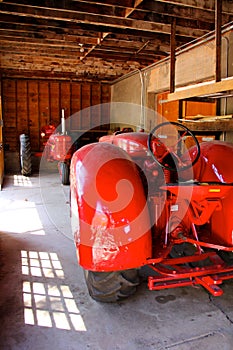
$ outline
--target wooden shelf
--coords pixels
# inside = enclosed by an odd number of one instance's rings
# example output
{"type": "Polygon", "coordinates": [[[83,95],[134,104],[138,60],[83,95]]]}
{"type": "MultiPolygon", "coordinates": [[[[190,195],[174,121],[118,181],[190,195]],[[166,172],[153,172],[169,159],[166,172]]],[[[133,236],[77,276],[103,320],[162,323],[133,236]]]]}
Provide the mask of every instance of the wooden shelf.
{"type": "Polygon", "coordinates": [[[192,121],[187,121],[183,120],[182,123],[183,125],[187,126],[190,130],[195,132],[199,131],[204,132],[218,132],[233,131],[233,119],[231,120],[223,120],[205,121],[201,122],[197,121],[196,122],[192,121]]]}
{"type": "Polygon", "coordinates": [[[206,82],[185,87],[176,89],[174,93],[170,93],[167,98],[168,102],[173,101],[180,100],[184,100],[189,98],[196,97],[200,96],[207,97],[212,94],[214,94],[220,92],[233,90],[233,77],[228,77],[218,82],[212,81],[206,82]]]}

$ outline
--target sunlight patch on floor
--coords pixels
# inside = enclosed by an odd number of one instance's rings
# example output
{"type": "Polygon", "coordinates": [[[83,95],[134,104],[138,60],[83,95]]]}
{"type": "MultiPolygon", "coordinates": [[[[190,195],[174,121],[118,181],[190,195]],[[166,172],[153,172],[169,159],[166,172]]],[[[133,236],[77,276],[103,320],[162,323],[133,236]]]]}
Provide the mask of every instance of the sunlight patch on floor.
{"type": "Polygon", "coordinates": [[[28,201],[26,199],[22,200],[16,200],[12,201],[8,200],[4,201],[1,206],[2,211],[0,213],[1,230],[5,232],[16,233],[27,233],[35,235],[45,235],[45,232],[35,204],[34,202],[28,201]]]}
{"type": "Polygon", "coordinates": [[[26,324],[35,326],[52,327],[65,330],[86,331],[85,324],[69,286],[61,282],[64,278],[64,274],[61,263],[56,253],[52,252],[42,252],[21,250],[22,268],[22,273],[28,279],[23,281],[24,320],[26,324]],[[34,280],[38,277],[38,281],[34,280]],[[45,277],[48,281],[44,281],[45,277]]]}
{"type": "Polygon", "coordinates": [[[32,183],[30,178],[22,175],[15,175],[14,174],[13,179],[14,186],[25,187],[32,187],[32,183]]]}

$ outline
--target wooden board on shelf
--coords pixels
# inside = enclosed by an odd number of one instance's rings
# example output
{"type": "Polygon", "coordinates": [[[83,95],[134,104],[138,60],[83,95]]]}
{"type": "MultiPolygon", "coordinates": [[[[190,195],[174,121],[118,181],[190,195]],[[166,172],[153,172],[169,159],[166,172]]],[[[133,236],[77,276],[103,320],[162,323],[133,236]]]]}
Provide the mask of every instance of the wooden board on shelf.
{"type": "Polygon", "coordinates": [[[229,131],[233,131],[233,119],[225,120],[204,121],[201,122],[197,121],[185,120],[186,119],[182,120],[182,124],[183,124],[189,128],[190,130],[195,131],[222,132],[229,131]]]}
{"type": "Polygon", "coordinates": [[[223,78],[220,82],[210,81],[201,83],[176,89],[174,93],[170,93],[167,97],[168,101],[182,100],[194,97],[202,96],[206,96],[220,92],[233,90],[233,77],[229,77],[224,79],[223,78]]]}
{"type": "Polygon", "coordinates": [[[211,122],[218,120],[229,120],[233,118],[233,116],[232,114],[228,115],[214,116],[208,116],[197,114],[199,115],[189,116],[185,116],[183,119],[179,119],[179,120],[184,121],[193,121],[198,122],[213,121],[211,122]]]}

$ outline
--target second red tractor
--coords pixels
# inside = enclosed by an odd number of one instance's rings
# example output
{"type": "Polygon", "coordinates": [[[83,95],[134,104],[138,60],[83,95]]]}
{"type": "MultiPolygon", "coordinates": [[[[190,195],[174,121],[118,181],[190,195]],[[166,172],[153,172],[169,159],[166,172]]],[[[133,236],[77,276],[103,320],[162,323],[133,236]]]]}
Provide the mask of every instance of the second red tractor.
{"type": "MultiPolygon", "coordinates": [[[[64,125],[65,121],[61,124],[63,125],[61,133],[56,130],[55,126],[51,124],[44,126],[41,130],[41,135],[44,147],[43,156],[48,162],[57,162],[62,184],[67,185],[69,184],[70,166],[70,162],[72,157],[73,151],[72,139],[71,136],[67,135],[65,129],[64,125]]],[[[62,119],[64,120],[64,116],[62,119]]]]}

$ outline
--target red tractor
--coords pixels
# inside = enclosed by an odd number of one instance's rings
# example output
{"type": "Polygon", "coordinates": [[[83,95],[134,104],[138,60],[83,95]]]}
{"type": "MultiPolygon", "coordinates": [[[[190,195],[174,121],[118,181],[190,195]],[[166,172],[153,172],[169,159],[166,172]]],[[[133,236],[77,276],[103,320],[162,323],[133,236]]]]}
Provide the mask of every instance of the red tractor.
{"type": "Polygon", "coordinates": [[[62,128],[62,132],[58,133],[54,125],[49,124],[41,128],[41,135],[43,142],[44,150],[43,155],[46,159],[46,160],[50,162],[54,162],[54,161],[58,162],[58,168],[61,179],[63,185],[69,185],[70,162],[72,157],[73,152],[72,141],[71,136],[67,135],[65,129],[65,119],[63,115],[61,124],[62,128]]]}
{"type": "Polygon", "coordinates": [[[148,286],[150,290],[159,290],[184,286],[202,285],[214,296],[220,296],[223,292],[220,286],[224,280],[233,279],[233,167],[233,144],[217,140],[199,143],[191,131],[182,124],[165,122],[157,126],[148,134],[144,132],[130,132],[101,138],[100,142],[86,145],[74,153],[71,163],[71,214],[72,224],[79,263],[83,267],[89,293],[94,300],[106,302],[114,302],[125,298],[134,293],[140,281],[140,269],[144,266],[149,266],[148,286]]]}

